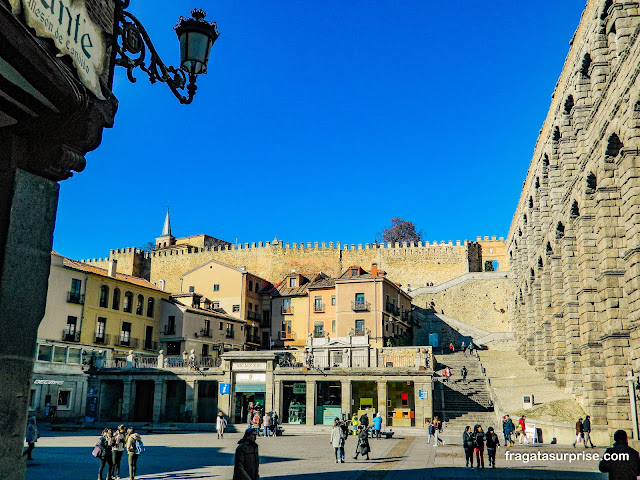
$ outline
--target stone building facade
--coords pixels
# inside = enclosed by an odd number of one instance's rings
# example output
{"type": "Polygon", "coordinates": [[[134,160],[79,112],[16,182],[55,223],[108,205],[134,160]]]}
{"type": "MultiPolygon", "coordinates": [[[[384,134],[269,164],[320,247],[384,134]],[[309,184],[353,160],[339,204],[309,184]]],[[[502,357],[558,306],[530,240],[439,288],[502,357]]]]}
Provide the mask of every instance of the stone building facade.
{"type": "Polygon", "coordinates": [[[637,3],[589,0],[584,11],[552,98],[551,107],[540,133],[519,202],[507,237],[508,259],[511,266],[514,290],[509,301],[510,320],[523,356],[559,386],[576,395],[595,424],[608,424],[611,433],[621,427],[638,435],[631,410],[627,376],[630,370],[640,370],[640,268],[640,81],[638,77],[640,70],[640,18],[637,3]]]}

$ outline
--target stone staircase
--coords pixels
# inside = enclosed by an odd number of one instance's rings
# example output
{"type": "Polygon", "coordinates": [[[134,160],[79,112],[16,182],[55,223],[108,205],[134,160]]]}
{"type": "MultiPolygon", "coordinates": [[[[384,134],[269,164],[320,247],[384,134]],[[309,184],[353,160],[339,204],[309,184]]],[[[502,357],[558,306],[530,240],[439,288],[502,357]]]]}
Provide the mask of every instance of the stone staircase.
{"type": "Polygon", "coordinates": [[[496,427],[496,418],[493,412],[493,404],[479,360],[474,356],[464,356],[461,351],[450,354],[440,355],[436,357],[437,362],[434,393],[434,414],[445,422],[445,441],[449,435],[453,435],[452,441],[456,444],[461,442],[462,433],[466,425],[482,424],[486,431],[487,426],[493,426],[497,431],[502,429],[496,427]],[[444,369],[448,366],[452,371],[452,376],[448,382],[442,382],[444,369]],[[467,383],[463,384],[460,372],[464,365],[467,369],[467,383]]]}

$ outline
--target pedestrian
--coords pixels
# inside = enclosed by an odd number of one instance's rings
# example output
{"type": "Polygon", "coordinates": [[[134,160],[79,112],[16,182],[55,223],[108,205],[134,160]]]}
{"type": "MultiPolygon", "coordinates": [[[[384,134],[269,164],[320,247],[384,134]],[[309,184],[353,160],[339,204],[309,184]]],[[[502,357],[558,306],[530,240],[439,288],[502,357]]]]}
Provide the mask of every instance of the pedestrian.
{"type": "Polygon", "coordinates": [[[273,437],[276,438],[277,436],[277,427],[279,420],[279,418],[277,412],[272,412],[271,418],[272,424],[273,437]]]}
{"type": "Polygon", "coordinates": [[[256,429],[258,436],[259,434],[262,423],[262,412],[258,408],[254,408],[254,415],[252,423],[254,429],[255,428],[256,429]]]}
{"type": "Polygon", "coordinates": [[[224,432],[225,429],[227,425],[227,421],[224,417],[223,413],[219,411],[218,416],[216,422],[216,427],[218,438],[219,439],[223,438],[224,432]]]}
{"type": "Polygon", "coordinates": [[[439,419],[438,416],[435,416],[432,423],[433,423],[434,441],[434,447],[438,447],[438,442],[442,442],[443,446],[445,443],[444,439],[439,438],[439,434],[442,433],[442,423],[439,419]]]}
{"type": "Polygon", "coordinates": [[[237,449],[236,447],[233,480],[259,480],[259,458],[258,445],[256,441],[257,433],[255,429],[251,428],[247,428],[244,433],[243,438],[238,443],[237,449]]]}
{"type": "Polygon", "coordinates": [[[130,427],[127,431],[126,443],[126,447],[128,454],[129,480],[134,480],[137,469],[138,456],[144,451],[144,447],[142,443],[142,439],[140,435],[136,433],[134,428],[130,427]]]}
{"type": "Polygon", "coordinates": [[[484,470],[484,453],[485,439],[485,435],[482,429],[481,425],[475,425],[474,428],[473,438],[474,440],[474,451],[476,455],[476,469],[483,468],[484,470]]]}
{"type": "Polygon", "coordinates": [[[466,379],[468,372],[466,368],[466,366],[463,366],[461,370],[462,381],[464,385],[465,383],[466,385],[466,379]]]}
{"type": "Polygon", "coordinates": [[[366,459],[369,460],[370,446],[368,439],[368,435],[366,429],[361,424],[358,428],[358,439],[356,451],[356,456],[354,457],[357,461],[358,455],[366,455],[366,459]]]}
{"type": "Polygon", "coordinates": [[[466,464],[466,468],[473,468],[473,456],[475,444],[472,433],[473,433],[470,426],[466,426],[463,435],[462,441],[463,447],[465,454],[466,464]]]}
{"type": "MultiPolygon", "coordinates": [[[[431,420],[428,425],[428,439],[426,444],[424,445],[429,445],[432,438],[436,439],[435,438],[435,429],[434,424],[431,420]]],[[[434,446],[437,446],[437,441],[435,441],[434,446]]]]}
{"type": "Polygon", "coordinates": [[[576,443],[583,443],[583,436],[584,432],[583,427],[582,418],[579,418],[575,425],[576,433],[576,439],[573,443],[573,447],[575,448],[576,447],[576,443]]]}
{"type": "Polygon", "coordinates": [[[455,348],[452,342],[451,344],[450,342],[449,347],[450,353],[454,354],[455,348]]]}
{"type": "Polygon", "coordinates": [[[474,348],[473,342],[471,340],[468,347],[470,357],[471,356],[473,356],[474,348]]]}
{"type": "Polygon", "coordinates": [[[111,480],[113,477],[113,467],[112,444],[112,433],[110,429],[104,428],[97,444],[100,449],[100,464],[98,476],[98,480],[103,480],[103,472],[106,465],[107,467],[107,480],[111,480]]]}
{"type": "Polygon", "coordinates": [[[375,415],[373,421],[373,430],[377,439],[381,439],[382,417],[379,412],[378,414],[373,414],[375,415]]]}
{"type": "Polygon", "coordinates": [[[512,433],[515,429],[515,427],[512,420],[511,420],[509,415],[505,415],[503,418],[503,431],[505,442],[505,446],[510,446],[511,443],[512,445],[511,438],[512,433]]]}
{"type": "Polygon", "coordinates": [[[584,445],[586,449],[587,447],[587,443],[591,444],[591,448],[595,448],[590,437],[591,428],[590,421],[590,417],[591,416],[587,415],[583,423],[584,441],[584,445]]]}
{"type": "Polygon", "coordinates": [[[24,451],[22,456],[27,456],[27,460],[32,460],[32,453],[35,447],[35,443],[36,443],[39,436],[38,431],[36,424],[36,417],[31,415],[28,419],[25,438],[28,448],[24,451]]]}
{"type": "Polygon", "coordinates": [[[461,345],[461,349],[464,357],[465,356],[466,358],[466,345],[464,341],[462,341],[461,345]]]}
{"type": "Polygon", "coordinates": [[[113,473],[113,477],[120,480],[120,470],[122,457],[125,449],[126,431],[125,426],[121,424],[116,429],[112,436],[113,441],[112,446],[113,473]]]}
{"type": "Polygon", "coordinates": [[[330,437],[330,442],[334,449],[336,463],[344,463],[344,459],[345,453],[344,449],[345,445],[345,438],[344,431],[341,424],[340,420],[336,417],[334,420],[333,426],[330,437]]]}
{"type": "Polygon", "coordinates": [[[360,424],[358,420],[357,415],[358,414],[354,413],[351,422],[352,429],[353,431],[352,435],[357,435],[357,428],[359,425],[360,424]]]}
{"type": "Polygon", "coordinates": [[[518,433],[520,434],[519,439],[519,443],[520,445],[529,443],[526,432],[526,425],[525,418],[527,418],[523,415],[519,420],[518,433]]]}
{"type": "Polygon", "coordinates": [[[359,417],[360,426],[362,426],[366,434],[367,433],[368,435],[369,419],[368,414],[364,413],[359,417]]]}
{"type": "Polygon", "coordinates": [[[263,418],[264,435],[265,437],[269,437],[271,432],[272,420],[271,415],[270,413],[266,413],[263,418]]]}
{"type": "Polygon", "coordinates": [[[495,432],[493,427],[488,427],[486,435],[486,444],[487,452],[489,467],[495,468],[496,458],[496,449],[500,449],[500,443],[498,435],[495,432]]]}
{"type": "Polygon", "coordinates": [[[604,473],[608,473],[611,480],[635,480],[640,474],[640,456],[638,451],[628,446],[628,439],[625,430],[619,430],[614,433],[614,443],[612,447],[607,448],[599,464],[599,470],[604,473]],[[613,461],[612,456],[617,459],[613,461]]]}

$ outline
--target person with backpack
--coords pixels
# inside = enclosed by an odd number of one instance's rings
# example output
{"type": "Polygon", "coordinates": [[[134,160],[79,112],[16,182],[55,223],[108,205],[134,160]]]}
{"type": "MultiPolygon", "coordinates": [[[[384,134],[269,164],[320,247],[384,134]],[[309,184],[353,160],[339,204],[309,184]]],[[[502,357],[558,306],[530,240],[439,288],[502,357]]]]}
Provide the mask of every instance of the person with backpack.
{"type": "Polygon", "coordinates": [[[474,446],[474,451],[476,455],[476,469],[484,468],[484,455],[485,439],[485,435],[480,424],[477,425],[475,425],[473,434],[474,446]]]}
{"type": "Polygon", "coordinates": [[[141,437],[138,433],[136,433],[134,428],[130,428],[127,430],[126,447],[128,454],[128,463],[130,480],[134,480],[137,469],[137,464],[138,458],[145,450],[141,437]]]}
{"type": "Polygon", "coordinates": [[[369,454],[371,450],[370,445],[368,439],[368,435],[366,430],[361,424],[358,428],[359,433],[358,434],[358,439],[356,451],[356,456],[352,458],[356,459],[357,461],[358,455],[366,455],[366,459],[370,461],[369,454]]]}
{"type": "Polygon", "coordinates": [[[503,419],[503,433],[505,441],[505,446],[509,446],[512,442],[511,436],[513,431],[515,431],[515,427],[509,415],[505,415],[503,419]]]}
{"type": "Polygon", "coordinates": [[[218,415],[216,422],[216,427],[218,438],[219,439],[223,438],[224,432],[225,429],[227,425],[227,421],[224,417],[222,412],[219,412],[218,415]]]}
{"type": "Polygon", "coordinates": [[[108,466],[107,471],[107,480],[112,480],[113,475],[112,438],[112,431],[106,427],[102,432],[96,445],[100,450],[100,454],[98,458],[100,458],[100,464],[98,478],[99,480],[103,480],[103,473],[105,466],[108,466]]]}
{"type": "Polygon", "coordinates": [[[463,434],[462,443],[465,454],[466,464],[466,468],[473,468],[473,456],[475,444],[472,434],[473,433],[470,426],[466,426],[463,434]]]}
{"type": "Polygon", "coordinates": [[[369,419],[368,414],[364,413],[359,417],[360,426],[362,426],[366,434],[367,433],[368,435],[369,419]]]}
{"type": "Polygon", "coordinates": [[[496,449],[500,449],[500,443],[499,438],[495,432],[493,427],[489,427],[487,431],[486,438],[486,443],[488,459],[489,467],[495,468],[496,456],[496,449]]]}

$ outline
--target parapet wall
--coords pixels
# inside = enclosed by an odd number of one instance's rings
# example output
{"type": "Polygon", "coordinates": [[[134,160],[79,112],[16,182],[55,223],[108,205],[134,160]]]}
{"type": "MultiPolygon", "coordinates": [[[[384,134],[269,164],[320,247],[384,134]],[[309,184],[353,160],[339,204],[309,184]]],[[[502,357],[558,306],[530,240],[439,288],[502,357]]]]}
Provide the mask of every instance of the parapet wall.
{"type": "MultiPolygon", "coordinates": [[[[429,282],[437,284],[471,271],[478,271],[482,264],[482,249],[477,242],[460,241],[420,242],[416,245],[402,244],[346,244],[330,242],[273,243],[265,242],[205,248],[186,247],[144,252],[134,248],[111,250],[110,257],[118,260],[117,270],[121,273],[130,274],[148,271],[148,279],[159,286],[159,280],[164,280],[166,291],[180,292],[180,277],[186,272],[210,260],[214,260],[236,267],[245,266],[250,272],[276,283],[293,270],[303,273],[322,271],[333,276],[338,276],[351,265],[360,265],[367,270],[373,262],[378,264],[378,268],[386,271],[389,278],[405,285],[422,286],[429,282]]],[[[105,268],[110,258],[83,260],[88,263],[105,268]]]]}

